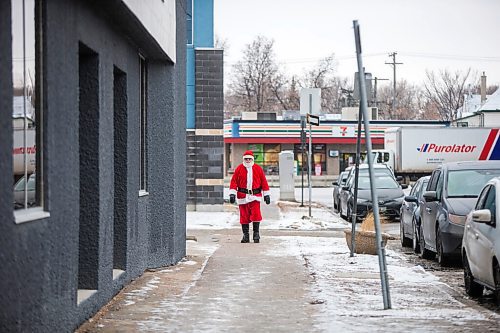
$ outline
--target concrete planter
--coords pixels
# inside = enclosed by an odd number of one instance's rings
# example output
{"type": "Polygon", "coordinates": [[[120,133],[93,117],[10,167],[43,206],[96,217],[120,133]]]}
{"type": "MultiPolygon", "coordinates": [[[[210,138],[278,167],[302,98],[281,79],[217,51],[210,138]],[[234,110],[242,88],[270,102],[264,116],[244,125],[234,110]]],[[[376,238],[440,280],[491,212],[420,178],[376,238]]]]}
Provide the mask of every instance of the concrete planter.
{"type": "MultiPolygon", "coordinates": [[[[356,230],[355,239],[356,246],[355,249],[355,253],[362,254],[368,254],[377,255],[376,236],[375,231],[366,231],[356,230]]],[[[350,250],[352,249],[351,239],[352,229],[344,229],[347,244],[350,250]]],[[[386,233],[382,233],[382,242],[384,247],[386,246],[387,240],[391,240],[395,238],[386,233]]]]}

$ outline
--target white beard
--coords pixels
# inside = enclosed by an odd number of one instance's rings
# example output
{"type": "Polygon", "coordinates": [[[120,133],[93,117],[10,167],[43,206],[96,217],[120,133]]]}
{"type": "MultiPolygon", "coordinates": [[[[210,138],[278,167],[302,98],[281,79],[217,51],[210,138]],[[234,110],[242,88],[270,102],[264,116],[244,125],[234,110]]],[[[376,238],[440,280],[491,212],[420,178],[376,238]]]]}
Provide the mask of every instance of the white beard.
{"type": "Polygon", "coordinates": [[[246,162],[245,160],[243,163],[245,167],[249,168],[253,166],[254,165],[254,161],[246,162]]]}

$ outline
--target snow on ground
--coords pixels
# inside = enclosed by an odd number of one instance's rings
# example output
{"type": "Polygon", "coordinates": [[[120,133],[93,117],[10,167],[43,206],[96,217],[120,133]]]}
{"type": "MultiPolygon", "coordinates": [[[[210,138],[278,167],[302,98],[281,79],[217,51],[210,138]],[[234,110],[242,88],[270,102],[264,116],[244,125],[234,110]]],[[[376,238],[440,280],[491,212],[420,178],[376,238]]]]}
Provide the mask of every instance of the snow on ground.
{"type": "Polygon", "coordinates": [[[448,331],[450,327],[461,325],[472,326],[489,319],[482,313],[458,301],[446,292],[438,278],[421,267],[407,264],[402,255],[387,249],[387,268],[389,279],[389,287],[392,309],[384,310],[379,270],[378,256],[357,254],[351,258],[345,239],[332,237],[281,237],[281,249],[274,248],[268,255],[283,256],[294,255],[304,261],[314,281],[311,293],[318,303],[323,304],[319,318],[330,318],[320,324],[322,329],[340,331],[344,329],[352,332],[359,331],[366,331],[366,325],[376,327],[384,331],[389,328],[390,323],[400,323],[394,328],[403,331],[407,320],[407,328],[418,328],[418,322],[424,320],[436,321],[436,331],[448,331]],[[362,329],[356,330],[355,326],[346,325],[345,317],[350,317],[358,322],[363,322],[362,329]]]}
{"type": "MultiPolygon", "coordinates": [[[[263,207],[263,223],[260,228],[267,229],[311,230],[328,230],[345,228],[349,225],[336,214],[332,213],[330,208],[326,208],[331,206],[332,188],[313,188],[311,192],[312,201],[311,208],[311,220],[309,217],[309,194],[308,189],[304,189],[304,207],[300,207],[302,197],[301,188],[296,188],[295,195],[297,202],[283,201],[279,201],[279,188],[271,188],[272,205],[277,205],[280,209],[279,219],[272,219],[266,216],[265,209],[268,207],[263,207]]],[[[239,228],[239,218],[237,206],[228,206],[231,211],[219,212],[187,212],[187,229],[212,229],[239,228]]],[[[229,198],[228,189],[225,189],[225,197],[229,198]]]]}

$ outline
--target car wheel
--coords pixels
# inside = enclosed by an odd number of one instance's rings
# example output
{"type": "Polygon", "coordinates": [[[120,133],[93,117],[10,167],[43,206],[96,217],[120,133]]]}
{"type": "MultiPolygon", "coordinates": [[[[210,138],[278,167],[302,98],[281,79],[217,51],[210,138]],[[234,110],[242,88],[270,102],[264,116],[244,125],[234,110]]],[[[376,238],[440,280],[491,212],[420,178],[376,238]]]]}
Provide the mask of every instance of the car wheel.
{"type": "Polygon", "coordinates": [[[439,227],[438,227],[436,231],[436,248],[437,260],[440,265],[444,267],[449,265],[450,263],[450,259],[449,255],[444,254],[441,233],[439,227]]]}
{"type": "Polygon", "coordinates": [[[476,282],[474,280],[469,264],[468,259],[466,254],[463,255],[464,277],[464,283],[466,292],[469,296],[474,297],[478,297],[482,296],[484,287],[476,282]]]}
{"type": "Polygon", "coordinates": [[[500,266],[498,262],[495,262],[493,269],[494,278],[495,288],[494,292],[496,299],[497,305],[500,305],[500,266]]]}
{"type": "Polygon", "coordinates": [[[433,259],[434,257],[434,253],[431,251],[425,248],[425,240],[423,232],[423,228],[421,224],[419,228],[419,229],[420,257],[424,259],[433,259]]]}
{"type": "Polygon", "coordinates": [[[415,220],[413,220],[412,223],[413,233],[412,246],[414,253],[419,253],[420,251],[420,242],[419,229],[415,220]]]}
{"type": "Polygon", "coordinates": [[[403,220],[400,220],[400,238],[402,247],[410,247],[411,245],[412,240],[406,237],[405,235],[404,228],[404,224],[403,220]]]}

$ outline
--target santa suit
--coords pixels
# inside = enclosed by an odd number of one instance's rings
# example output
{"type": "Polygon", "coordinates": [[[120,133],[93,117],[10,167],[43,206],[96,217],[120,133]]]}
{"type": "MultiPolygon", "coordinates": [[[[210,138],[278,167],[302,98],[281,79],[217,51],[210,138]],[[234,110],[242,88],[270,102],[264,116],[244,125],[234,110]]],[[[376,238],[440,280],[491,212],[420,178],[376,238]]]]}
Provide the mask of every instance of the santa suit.
{"type": "Polygon", "coordinates": [[[251,222],[260,222],[262,219],[260,208],[260,203],[264,195],[270,195],[269,186],[262,168],[258,165],[252,162],[252,166],[248,167],[241,163],[235,170],[230,183],[230,189],[229,194],[235,194],[237,203],[240,209],[240,224],[247,224],[251,222]],[[243,193],[237,189],[250,190],[255,190],[260,189],[260,193],[243,193]]]}

